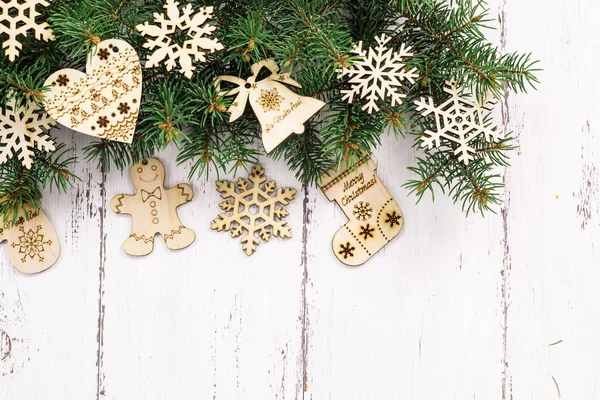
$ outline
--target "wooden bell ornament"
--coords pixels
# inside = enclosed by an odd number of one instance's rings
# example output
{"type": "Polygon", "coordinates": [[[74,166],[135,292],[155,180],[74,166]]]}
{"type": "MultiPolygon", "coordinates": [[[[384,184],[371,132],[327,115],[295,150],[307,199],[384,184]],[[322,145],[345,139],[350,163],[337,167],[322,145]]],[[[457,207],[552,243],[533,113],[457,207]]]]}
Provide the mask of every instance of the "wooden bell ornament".
{"type": "Polygon", "coordinates": [[[49,219],[45,213],[41,208],[36,209],[25,203],[24,210],[20,209],[17,221],[13,226],[12,221],[4,224],[0,230],[0,243],[5,241],[9,244],[7,250],[9,259],[16,269],[25,274],[32,274],[39,273],[48,269],[54,265],[58,259],[60,252],[60,244],[57,233],[49,219]]]}
{"type": "Polygon", "coordinates": [[[362,265],[394,238],[398,235],[403,225],[402,213],[399,206],[376,174],[376,166],[370,157],[360,160],[355,170],[350,170],[344,161],[338,170],[334,169],[323,175],[319,182],[319,186],[330,201],[335,201],[339,204],[349,220],[345,225],[336,232],[333,239],[333,250],[336,257],[343,263],[350,266],[362,265]]]}
{"type": "Polygon", "coordinates": [[[317,99],[299,95],[289,89],[286,85],[301,88],[300,84],[291,78],[287,73],[279,74],[279,68],[274,60],[264,60],[252,66],[252,76],[247,79],[231,76],[220,76],[215,85],[219,88],[222,81],[234,83],[237,87],[229,91],[222,91],[221,96],[237,96],[228,110],[231,114],[230,123],[243,116],[248,100],[262,127],[262,138],[265,150],[269,153],[293,133],[300,134],[304,132],[305,128],[304,123],[324,107],[325,103],[317,99]],[[258,76],[262,68],[267,68],[272,74],[266,78],[258,81],[258,76]]]}

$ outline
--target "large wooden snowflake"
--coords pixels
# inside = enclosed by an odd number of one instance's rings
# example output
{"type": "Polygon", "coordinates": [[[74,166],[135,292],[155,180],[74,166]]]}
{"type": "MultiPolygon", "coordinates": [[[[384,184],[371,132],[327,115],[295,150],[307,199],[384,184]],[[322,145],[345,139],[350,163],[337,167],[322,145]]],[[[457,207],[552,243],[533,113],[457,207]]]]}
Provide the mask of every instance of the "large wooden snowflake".
{"type": "Polygon", "coordinates": [[[164,6],[167,15],[154,13],[154,22],[158,25],[151,25],[147,22],[136,27],[142,35],[154,37],[154,40],[150,40],[143,46],[152,50],[156,49],[147,61],[146,67],[156,67],[161,61],[166,60],[165,65],[168,71],[172,70],[179,61],[180,71],[191,80],[195,67],[192,62],[192,58],[197,62],[206,62],[206,50],[213,53],[224,48],[218,39],[211,39],[206,37],[217,29],[213,26],[204,23],[213,17],[213,7],[202,7],[195,14],[191,4],[188,4],[179,11],[179,2],[172,0],[167,0],[164,6]],[[188,36],[182,45],[173,41],[172,36],[179,30],[188,36]]]}
{"type": "Polygon", "coordinates": [[[42,0],[0,0],[0,40],[7,56],[10,61],[14,61],[19,55],[22,44],[16,39],[20,36],[26,36],[32,29],[36,39],[48,41],[54,39],[53,33],[46,22],[40,23],[36,22],[36,18],[40,16],[40,12],[36,11],[36,6],[48,6],[50,1],[42,0]],[[8,38],[3,40],[6,35],[8,38]]]}
{"type": "Polygon", "coordinates": [[[29,102],[26,107],[17,107],[13,98],[4,108],[0,108],[0,163],[5,163],[13,154],[19,157],[23,165],[27,168],[31,168],[33,163],[34,147],[43,151],[51,151],[55,150],[54,143],[51,138],[43,133],[44,129],[48,129],[56,123],[48,114],[36,106],[34,102],[29,102]]]}
{"type": "Polygon", "coordinates": [[[411,48],[402,44],[399,51],[385,47],[391,38],[381,34],[376,40],[378,44],[376,48],[363,49],[363,42],[359,43],[352,52],[359,55],[360,59],[349,68],[341,69],[341,76],[350,76],[349,83],[352,89],[342,90],[345,100],[352,104],[356,95],[367,99],[367,103],[361,108],[369,113],[379,111],[378,100],[383,100],[387,97],[391,98],[391,105],[393,106],[401,104],[406,95],[398,92],[399,88],[403,87],[405,80],[413,84],[418,76],[416,67],[408,71],[404,59],[413,55],[411,48]]]}
{"type": "Polygon", "coordinates": [[[496,102],[493,98],[489,97],[481,103],[464,98],[462,88],[458,88],[455,82],[446,82],[445,92],[451,95],[450,99],[436,107],[432,98],[422,98],[416,101],[417,109],[423,116],[434,114],[436,122],[436,132],[426,130],[421,138],[423,147],[432,148],[438,148],[443,144],[443,140],[457,145],[454,151],[460,161],[467,165],[473,160],[476,150],[471,143],[481,135],[485,135],[485,140],[489,142],[504,139],[504,133],[498,129],[489,116],[496,102]]]}
{"type": "Polygon", "coordinates": [[[284,219],[290,213],[282,206],[286,206],[295,198],[296,190],[289,188],[280,188],[276,190],[276,183],[272,181],[266,183],[265,170],[260,166],[253,167],[249,175],[249,182],[239,177],[237,184],[227,181],[217,181],[217,189],[223,199],[234,198],[223,202],[219,206],[227,213],[222,213],[212,222],[211,229],[219,231],[230,231],[233,238],[244,234],[241,240],[243,249],[248,256],[252,255],[260,242],[259,237],[267,243],[272,235],[281,238],[291,238],[291,230],[284,219]]]}

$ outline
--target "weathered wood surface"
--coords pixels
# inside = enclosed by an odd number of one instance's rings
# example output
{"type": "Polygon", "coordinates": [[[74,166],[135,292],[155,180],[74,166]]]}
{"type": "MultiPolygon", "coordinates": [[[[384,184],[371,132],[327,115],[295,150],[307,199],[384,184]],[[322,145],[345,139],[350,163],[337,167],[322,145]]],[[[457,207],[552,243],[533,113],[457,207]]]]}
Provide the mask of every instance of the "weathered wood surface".
{"type": "MultiPolygon", "coordinates": [[[[563,398],[582,400],[600,397],[600,297],[598,293],[600,224],[599,149],[600,104],[595,67],[600,26],[594,21],[600,6],[591,0],[564,3],[535,0],[496,0],[491,4],[501,17],[501,29],[494,36],[502,51],[529,49],[543,61],[540,91],[527,96],[509,95],[498,109],[498,116],[506,128],[515,131],[521,146],[510,168],[500,172],[507,184],[506,203],[497,215],[466,217],[442,195],[433,205],[428,199],[417,205],[400,185],[412,175],[405,168],[415,161],[410,142],[387,139],[376,155],[379,175],[404,211],[405,225],[399,236],[364,266],[350,269],[337,261],[331,251],[331,237],[347,221],[341,210],[316,188],[303,190],[281,162],[265,161],[266,172],[281,185],[300,189],[287,217],[295,237],[263,244],[250,259],[240,249],[239,241],[208,228],[219,211],[214,175],[206,182],[194,182],[195,200],[179,208],[180,217],[197,232],[197,241],[188,249],[171,253],[160,240],[151,256],[138,259],[124,255],[120,245],[129,233],[131,221],[109,211],[110,197],[133,190],[127,173],[103,173],[94,166],[81,165],[76,172],[82,179],[61,199],[47,194],[43,205],[63,241],[58,265],[38,276],[20,275],[7,261],[5,245],[0,250],[0,400],[61,399],[65,400],[108,399],[316,399],[372,400],[387,399],[552,399],[563,398]]],[[[168,170],[167,187],[186,180],[187,170],[171,161],[176,153],[172,149],[160,155],[168,170]]],[[[65,130],[60,133],[79,153],[90,138],[65,130]]]]}

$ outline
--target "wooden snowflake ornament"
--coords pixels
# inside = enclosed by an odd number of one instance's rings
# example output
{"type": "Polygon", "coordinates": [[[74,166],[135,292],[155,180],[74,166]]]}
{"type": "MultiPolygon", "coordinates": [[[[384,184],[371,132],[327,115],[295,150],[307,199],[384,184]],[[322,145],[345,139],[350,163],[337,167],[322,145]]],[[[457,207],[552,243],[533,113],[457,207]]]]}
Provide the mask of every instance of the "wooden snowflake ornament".
{"type": "Polygon", "coordinates": [[[227,112],[231,112],[230,123],[243,116],[248,100],[262,128],[262,138],[265,150],[269,153],[293,133],[300,134],[304,132],[305,128],[304,123],[325,106],[325,102],[309,97],[301,96],[288,89],[285,85],[301,88],[301,85],[286,74],[279,74],[279,68],[274,60],[266,60],[252,65],[253,75],[247,79],[231,76],[220,76],[215,86],[221,88],[221,82],[229,82],[238,86],[230,91],[223,90],[220,95],[227,96],[237,95],[227,112]],[[258,81],[258,76],[262,68],[267,68],[272,74],[267,77],[258,81]]]}
{"type": "Polygon", "coordinates": [[[49,1],[43,0],[0,0],[0,38],[7,36],[6,40],[0,40],[7,56],[12,63],[19,55],[20,50],[22,46],[18,39],[19,36],[25,36],[32,30],[36,39],[47,41],[54,40],[53,33],[46,22],[39,22],[35,20],[41,16],[35,7],[42,6],[49,6],[49,1]]]}
{"type": "Polygon", "coordinates": [[[445,91],[452,96],[447,101],[436,107],[432,98],[422,98],[415,102],[417,109],[423,116],[434,115],[436,122],[436,132],[426,130],[421,138],[423,147],[430,149],[439,147],[450,142],[458,146],[454,151],[460,161],[467,165],[473,160],[477,149],[473,147],[472,142],[483,135],[487,142],[499,141],[504,139],[504,135],[491,120],[490,115],[496,102],[493,98],[489,97],[482,103],[464,98],[462,88],[458,88],[455,82],[450,81],[446,83],[445,91]]]}
{"type": "Polygon", "coordinates": [[[29,169],[33,166],[34,148],[47,152],[55,150],[55,145],[51,138],[42,132],[51,128],[56,122],[36,105],[33,101],[29,101],[26,106],[17,107],[13,98],[3,109],[0,109],[0,163],[5,163],[13,155],[19,158],[23,166],[29,169]]]}
{"type": "Polygon", "coordinates": [[[352,89],[342,90],[344,99],[352,104],[356,95],[367,99],[367,103],[361,108],[370,114],[374,111],[379,111],[378,100],[383,100],[389,97],[393,106],[402,104],[402,100],[407,95],[397,92],[407,81],[413,84],[418,76],[416,67],[410,70],[406,68],[405,59],[412,56],[411,47],[406,47],[403,43],[397,52],[384,46],[392,39],[385,35],[375,38],[378,44],[376,48],[363,49],[363,41],[359,43],[352,52],[360,56],[360,60],[351,67],[341,69],[340,76],[350,76],[349,83],[352,89]]]}
{"type": "Polygon", "coordinates": [[[376,164],[370,159],[360,160],[355,170],[350,170],[344,161],[339,170],[333,169],[320,178],[319,185],[324,193],[330,201],[336,201],[342,208],[349,221],[335,233],[332,244],[335,256],[343,263],[350,266],[357,266],[363,264],[398,235],[403,225],[402,213],[399,206],[376,174],[376,164]]]}
{"type": "Polygon", "coordinates": [[[0,229],[0,243],[4,241],[8,241],[8,255],[11,262],[18,271],[28,274],[33,274],[41,272],[51,267],[58,259],[60,252],[60,245],[58,236],[52,224],[47,216],[41,208],[36,210],[25,203],[24,210],[20,210],[17,222],[13,225],[11,221],[3,225],[0,229]]]}
{"type": "Polygon", "coordinates": [[[296,190],[289,188],[280,188],[276,190],[276,183],[272,181],[266,183],[265,170],[260,166],[255,166],[248,177],[250,182],[239,177],[237,184],[227,181],[217,181],[217,189],[223,199],[231,199],[218,204],[225,212],[212,222],[211,229],[219,231],[230,231],[233,238],[243,235],[241,239],[243,249],[249,257],[253,254],[260,243],[259,238],[266,242],[273,236],[284,238],[292,238],[291,230],[284,219],[288,214],[287,210],[281,206],[286,206],[295,198],[296,190]]]}
{"type": "Polygon", "coordinates": [[[144,256],[153,252],[155,234],[161,234],[168,248],[174,250],[186,248],[195,241],[195,233],[182,224],[177,213],[177,207],[190,201],[193,196],[193,189],[188,184],[179,184],[169,189],[164,188],[165,172],[164,166],[157,158],[143,159],[131,167],[130,178],[136,189],[135,195],[118,194],[111,200],[111,209],[118,214],[132,214],[133,222],[132,233],[122,246],[127,255],[144,256]]]}
{"type": "Polygon", "coordinates": [[[137,122],[142,91],[142,75],[140,63],[137,53],[127,42],[115,39],[100,42],[94,55],[87,60],[86,73],[72,69],[62,69],[51,75],[43,84],[52,88],[46,95],[44,107],[51,116],[62,125],[82,133],[96,137],[128,143],[132,142],[137,122]]]}
{"type": "Polygon", "coordinates": [[[225,49],[218,39],[211,39],[207,37],[215,31],[216,27],[206,24],[206,21],[213,18],[213,7],[201,7],[195,14],[191,4],[188,4],[179,11],[179,2],[172,0],[167,0],[164,6],[167,15],[154,13],[154,21],[157,25],[151,25],[147,22],[139,25],[135,28],[143,35],[156,38],[145,43],[144,47],[154,51],[146,63],[146,68],[158,66],[164,59],[167,71],[171,71],[178,63],[182,74],[191,79],[195,70],[192,59],[196,62],[206,62],[206,51],[213,52],[225,49]],[[187,39],[181,45],[173,41],[172,36],[177,33],[177,29],[187,34],[187,39]]]}

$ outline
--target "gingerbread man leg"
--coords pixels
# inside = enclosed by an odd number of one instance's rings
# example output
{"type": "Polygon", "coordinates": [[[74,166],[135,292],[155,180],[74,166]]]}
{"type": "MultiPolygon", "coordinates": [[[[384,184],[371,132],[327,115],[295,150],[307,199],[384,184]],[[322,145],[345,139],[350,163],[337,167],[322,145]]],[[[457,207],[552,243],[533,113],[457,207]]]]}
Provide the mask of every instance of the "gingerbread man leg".
{"type": "Polygon", "coordinates": [[[177,230],[172,230],[170,234],[167,234],[163,236],[167,247],[172,250],[178,250],[183,249],[191,245],[195,240],[196,236],[194,231],[190,229],[180,226],[177,230]]]}
{"type": "Polygon", "coordinates": [[[123,244],[123,250],[128,254],[135,256],[144,256],[149,254],[153,251],[154,247],[154,236],[148,236],[132,234],[123,244]]]}
{"type": "Polygon", "coordinates": [[[333,251],[337,258],[346,265],[355,266],[363,264],[388,243],[399,233],[403,225],[402,214],[400,207],[380,180],[376,173],[376,165],[370,158],[365,161],[361,161],[355,170],[349,171],[345,164],[337,171],[331,171],[320,179],[319,185],[329,200],[337,202],[342,208],[349,220],[344,226],[337,231],[333,239],[333,251]]]}

